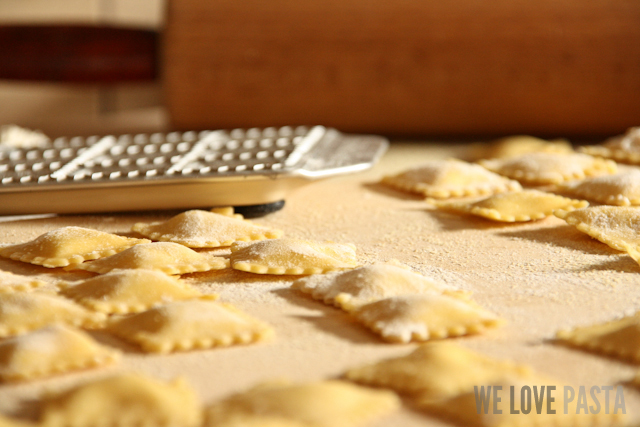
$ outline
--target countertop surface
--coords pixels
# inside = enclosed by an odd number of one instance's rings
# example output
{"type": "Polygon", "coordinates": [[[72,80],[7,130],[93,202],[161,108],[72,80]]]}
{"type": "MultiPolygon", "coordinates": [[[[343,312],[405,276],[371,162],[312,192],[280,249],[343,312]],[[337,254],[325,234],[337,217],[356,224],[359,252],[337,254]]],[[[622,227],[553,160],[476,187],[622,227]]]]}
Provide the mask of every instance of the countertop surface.
{"type": "MultiPolygon", "coordinates": [[[[552,340],[557,330],[602,322],[635,312],[640,307],[639,266],[631,257],[592,239],[555,216],[529,223],[507,224],[436,210],[421,198],[391,190],[377,183],[383,175],[399,172],[429,159],[463,156],[468,147],[463,144],[412,143],[394,143],[378,165],[366,172],[314,182],[291,193],[283,209],[253,222],[283,230],[286,237],[356,244],[359,263],[364,264],[397,260],[415,270],[457,288],[472,291],[475,301],[508,321],[504,327],[480,335],[455,339],[460,345],[494,357],[530,365],[538,372],[576,386],[624,384],[634,376],[637,368],[625,362],[553,344],[552,340]]],[[[289,288],[295,277],[259,275],[229,270],[183,275],[183,279],[205,293],[211,293],[273,326],[276,335],[271,341],[249,345],[162,355],[144,354],[135,347],[99,331],[94,337],[125,352],[119,363],[109,367],[24,383],[0,385],[0,412],[36,419],[42,395],[120,372],[133,371],[168,380],[181,375],[195,388],[204,406],[263,381],[285,377],[300,382],[339,377],[349,368],[412,352],[416,344],[387,344],[344,312],[289,288]]],[[[0,243],[22,243],[62,226],[79,226],[128,235],[134,223],[166,220],[178,212],[159,212],[0,218],[0,243]]],[[[91,277],[89,273],[72,273],[0,258],[1,270],[42,278],[50,283],[91,277]]],[[[371,427],[448,425],[440,419],[406,408],[371,423],[371,427]]],[[[624,394],[627,412],[633,414],[640,408],[640,391],[625,385],[624,394]]]]}

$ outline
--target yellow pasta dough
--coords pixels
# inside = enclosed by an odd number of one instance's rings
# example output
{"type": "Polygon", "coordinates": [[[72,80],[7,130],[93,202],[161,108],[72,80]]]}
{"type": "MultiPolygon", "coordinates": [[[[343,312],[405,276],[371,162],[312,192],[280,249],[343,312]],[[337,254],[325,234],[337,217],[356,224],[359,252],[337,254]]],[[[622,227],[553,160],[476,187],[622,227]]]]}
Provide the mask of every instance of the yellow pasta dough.
{"type": "Polygon", "coordinates": [[[527,135],[514,135],[496,140],[489,146],[487,158],[504,158],[517,156],[528,153],[537,152],[560,153],[573,153],[573,148],[569,142],[563,139],[551,140],[546,140],[527,135]]]}
{"type": "Polygon", "coordinates": [[[78,264],[83,262],[109,256],[115,254],[140,243],[148,243],[150,240],[124,237],[113,234],[80,227],[71,226],[57,229],[46,233],[31,241],[25,243],[7,246],[0,250],[0,256],[11,259],[52,268],[78,264]]]}
{"type": "Polygon", "coordinates": [[[12,293],[0,294],[0,337],[4,337],[22,334],[52,324],[56,323],[89,328],[102,326],[106,316],[101,313],[92,312],[66,299],[56,295],[34,292],[28,293],[12,293]]]}
{"type": "Polygon", "coordinates": [[[400,401],[394,392],[370,389],[338,380],[328,380],[305,384],[271,384],[259,386],[245,392],[230,397],[211,406],[206,412],[204,427],[220,427],[253,425],[261,426],[262,419],[277,427],[281,421],[283,426],[296,425],[314,427],[344,427],[359,426],[366,422],[383,416],[400,408],[400,401]]]}
{"type": "Polygon", "coordinates": [[[622,206],[640,205],[640,170],[633,169],[611,175],[600,176],[585,179],[580,181],[565,183],[559,188],[563,193],[592,200],[604,204],[622,206]]]}
{"type": "Polygon", "coordinates": [[[231,246],[231,265],[233,269],[261,274],[288,274],[295,275],[324,273],[331,271],[352,268],[357,266],[355,246],[350,244],[341,244],[330,242],[320,242],[308,240],[286,239],[275,239],[251,243],[236,243],[231,246]]]}
{"type": "Polygon", "coordinates": [[[74,266],[73,269],[80,269],[102,274],[106,273],[115,269],[147,269],[160,271],[169,274],[181,274],[221,269],[228,267],[228,260],[205,253],[198,253],[180,244],[169,242],[157,242],[137,245],[115,255],[95,261],[74,266]]]}
{"type": "Polygon", "coordinates": [[[506,191],[516,191],[521,189],[520,184],[489,171],[480,166],[455,159],[435,160],[427,162],[417,167],[393,176],[387,176],[382,179],[381,183],[402,191],[414,193],[433,198],[444,198],[483,195],[488,195],[506,191]]]}
{"type": "Polygon", "coordinates": [[[418,395],[425,399],[436,400],[458,395],[473,389],[474,385],[491,384],[506,378],[517,377],[527,378],[533,373],[529,367],[506,361],[493,359],[471,351],[450,342],[434,342],[421,345],[411,353],[405,356],[384,360],[367,366],[354,368],[346,372],[345,378],[369,386],[389,388],[403,394],[418,395]]]}
{"type": "Polygon", "coordinates": [[[640,127],[633,127],[628,129],[626,134],[610,138],[601,145],[589,146],[581,147],[580,151],[592,155],[616,160],[623,163],[640,164],[640,127]]]}
{"type": "Polygon", "coordinates": [[[315,299],[323,301],[327,304],[333,304],[339,307],[350,308],[393,296],[417,293],[464,295],[464,292],[451,290],[444,285],[407,269],[398,266],[386,264],[377,264],[346,271],[334,272],[302,278],[293,282],[292,287],[310,295],[315,299]]]}
{"type": "Polygon", "coordinates": [[[595,206],[568,212],[560,210],[555,212],[556,216],[564,220],[569,224],[573,225],[579,230],[617,250],[625,251],[632,247],[640,247],[640,208],[632,207],[602,206],[595,206]]]}
{"type": "Polygon", "coordinates": [[[55,427],[137,427],[141,426],[168,427],[193,427],[200,426],[202,421],[202,410],[195,392],[184,380],[178,379],[168,383],[136,374],[122,374],[113,377],[82,385],[51,399],[45,403],[42,418],[43,425],[55,427]]]}
{"type": "Polygon", "coordinates": [[[153,240],[174,242],[193,248],[204,248],[226,246],[238,241],[253,241],[282,237],[282,231],[256,225],[242,219],[201,210],[191,210],[182,213],[164,222],[158,222],[149,224],[137,223],[131,229],[153,240]]]}
{"type": "Polygon", "coordinates": [[[541,219],[553,214],[555,210],[562,209],[569,211],[574,209],[586,207],[589,202],[571,199],[536,190],[525,190],[523,191],[497,194],[478,201],[450,202],[436,202],[437,207],[452,210],[463,213],[467,213],[483,217],[491,220],[505,222],[523,222],[541,219]]]}
{"type": "Polygon", "coordinates": [[[27,291],[47,285],[46,282],[28,277],[15,274],[5,271],[0,271],[0,293],[27,291]]]}
{"type": "Polygon", "coordinates": [[[558,331],[557,336],[558,342],[579,348],[635,362],[640,364],[640,312],[630,316],[600,324],[583,327],[579,327],[572,330],[564,330],[558,331]]]}
{"type": "Polygon", "coordinates": [[[6,417],[4,415],[0,415],[0,427],[40,427],[40,425],[35,423],[29,422],[24,420],[20,420],[6,417]]]}
{"type": "Polygon", "coordinates": [[[113,270],[106,274],[89,279],[74,285],[67,283],[59,285],[62,289],[61,294],[74,300],[78,303],[98,312],[121,314],[144,311],[154,306],[176,300],[193,298],[202,295],[197,290],[175,278],[159,271],[140,269],[128,269],[124,270],[113,270]]]}
{"type": "Polygon", "coordinates": [[[381,336],[385,341],[407,343],[413,341],[421,341],[481,333],[486,329],[499,326],[502,322],[498,317],[471,301],[442,295],[415,294],[387,298],[358,307],[350,313],[359,321],[381,336]]]}
{"type": "Polygon", "coordinates": [[[0,342],[0,379],[6,381],[27,380],[64,373],[71,371],[99,367],[114,363],[119,357],[119,351],[100,345],[90,336],[82,331],[61,325],[53,325],[30,332],[24,335],[10,338],[0,342]]]}
{"type": "Polygon", "coordinates": [[[167,353],[174,351],[185,351],[237,344],[248,344],[269,338],[273,333],[271,327],[228,304],[214,302],[215,296],[204,296],[194,300],[173,302],[147,311],[116,320],[108,327],[114,334],[126,340],[140,345],[143,350],[148,352],[167,353]]]}
{"type": "Polygon", "coordinates": [[[559,184],[564,182],[588,177],[615,173],[617,169],[615,162],[578,153],[570,154],[546,153],[529,153],[519,156],[502,159],[479,160],[481,165],[494,172],[516,180],[527,185],[536,185],[559,184]]]}

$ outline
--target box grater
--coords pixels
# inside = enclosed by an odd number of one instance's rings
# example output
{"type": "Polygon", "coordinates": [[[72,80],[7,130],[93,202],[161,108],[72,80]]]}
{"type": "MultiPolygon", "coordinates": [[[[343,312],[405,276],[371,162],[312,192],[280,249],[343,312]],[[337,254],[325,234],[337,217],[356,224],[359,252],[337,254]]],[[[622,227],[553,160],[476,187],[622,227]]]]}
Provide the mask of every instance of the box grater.
{"type": "Polygon", "coordinates": [[[259,205],[282,202],[290,191],[316,179],[367,169],[377,161],[387,148],[388,142],[380,136],[342,134],[334,129],[321,126],[295,128],[287,126],[281,128],[245,129],[179,132],[95,137],[59,138],[40,148],[0,148],[0,215],[47,213],[78,213],[259,205]]]}

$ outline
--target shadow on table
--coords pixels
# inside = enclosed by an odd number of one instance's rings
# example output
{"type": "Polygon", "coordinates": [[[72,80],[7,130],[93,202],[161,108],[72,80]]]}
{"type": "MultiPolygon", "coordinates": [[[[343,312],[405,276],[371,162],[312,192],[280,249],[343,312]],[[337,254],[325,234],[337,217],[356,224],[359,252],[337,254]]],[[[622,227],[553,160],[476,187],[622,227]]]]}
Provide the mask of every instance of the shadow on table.
{"type": "Polygon", "coordinates": [[[559,247],[578,251],[596,255],[614,255],[622,253],[605,244],[579,231],[574,227],[568,224],[558,225],[558,226],[534,229],[528,229],[511,231],[507,231],[497,234],[502,236],[549,244],[559,247]]]}

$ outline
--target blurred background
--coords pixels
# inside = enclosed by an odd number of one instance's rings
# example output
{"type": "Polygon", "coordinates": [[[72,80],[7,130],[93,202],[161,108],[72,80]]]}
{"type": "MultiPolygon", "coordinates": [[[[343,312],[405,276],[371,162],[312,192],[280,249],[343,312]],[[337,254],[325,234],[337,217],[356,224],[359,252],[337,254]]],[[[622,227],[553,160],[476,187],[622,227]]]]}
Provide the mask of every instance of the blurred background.
{"type": "Polygon", "coordinates": [[[631,0],[316,0],[4,0],[0,1],[0,124],[14,124],[42,131],[51,136],[288,125],[325,125],[351,132],[378,133],[396,137],[443,138],[490,138],[513,134],[592,139],[619,134],[640,121],[640,1],[631,0]],[[62,67],[74,67],[84,54],[95,67],[83,76],[55,73],[62,67]],[[99,57],[102,51],[86,48],[90,41],[111,37],[115,48],[99,57]],[[57,40],[54,29],[72,26],[85,30],[57,40]],[[133,31],[106,35],[89,32],[86,27],[133,31]],[[33,30],[33,38],[9,30],[26,25],[33,30]],[[18,63],[46,72],[47,76],[29,75],[18,63]],[[124,73],[143,61],[136,76],[124,73]],[[76,44],[82,48],[69,54],[76,44]],[[36,32],[45,28],[55,33],[36,32]]]}

